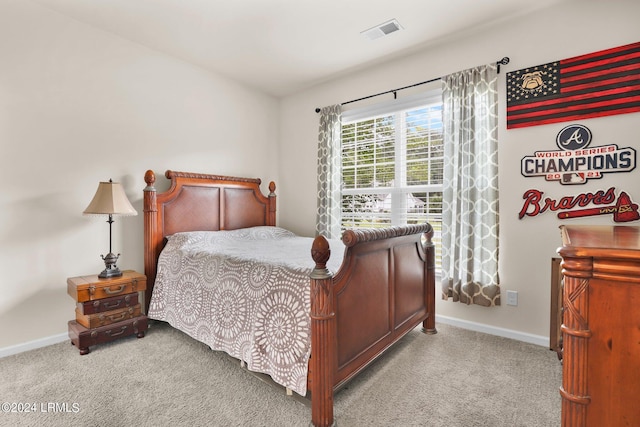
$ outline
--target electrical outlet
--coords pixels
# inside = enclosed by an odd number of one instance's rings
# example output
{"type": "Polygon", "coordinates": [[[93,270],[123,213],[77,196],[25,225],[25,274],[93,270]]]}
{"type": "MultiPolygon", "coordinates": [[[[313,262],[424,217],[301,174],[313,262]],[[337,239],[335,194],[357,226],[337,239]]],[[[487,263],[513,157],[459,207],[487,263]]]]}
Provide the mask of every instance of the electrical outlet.
{"type": "Polygon", "coordinates": [[[509,305],[513,306],[517,306],[518,304],[518,293],[517,291],[513,291],[507,290],[506,294],[507,298],[506,304],[509,305]]]}

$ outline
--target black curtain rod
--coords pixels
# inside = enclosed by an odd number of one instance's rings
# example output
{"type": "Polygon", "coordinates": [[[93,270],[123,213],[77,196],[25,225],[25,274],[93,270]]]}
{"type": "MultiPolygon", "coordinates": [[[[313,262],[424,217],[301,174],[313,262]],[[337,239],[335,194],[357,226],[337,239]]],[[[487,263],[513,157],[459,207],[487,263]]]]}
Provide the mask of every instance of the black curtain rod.
{"type": "MultiPolygon", "coordinates": [[[[344,105],[387,94],[392,93],[394,94],[394,99],[397,99],[397,91],[399,91],[418,86],[440,80],[442,79],[442,77],[438,77],[429,80],[403,87],[379,93],[356,99],[348,101],[341,103],[341,105],[344,105]]],[[[497,65],[497,73],[501,72],[500,71],[500,65],[504,65],[508,64],[510,60],[509,57],[504,57],[500,60],[496,61],[497,65]]],[[[320,108],[316,108],[314,112],[318,113],[322,110],[320,108]]]]}

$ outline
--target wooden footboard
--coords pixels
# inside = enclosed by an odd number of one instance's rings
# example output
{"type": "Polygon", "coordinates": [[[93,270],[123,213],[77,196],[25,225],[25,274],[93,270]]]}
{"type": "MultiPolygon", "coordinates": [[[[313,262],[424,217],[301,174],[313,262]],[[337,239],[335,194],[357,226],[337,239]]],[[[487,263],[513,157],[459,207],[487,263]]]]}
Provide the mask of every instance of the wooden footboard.
{"type": "Polygon", "coordinates": [[[436,333],[435,322],[435,286],[434,247],[432,242],[433,228],[428,224],[368,230],[349,230],[344,233],[343,240],[347,248],[341,268],[333,277],[325,266],[331,254],[327,240],[322,235],[315,239],[312,249],[312,256],[316,265],[311,277],[311,318],[312,352],[309,367],[308,387],[311,393],[312,411],[312,422],[314,426],[330,426],[334,424],[333,405],[334,392],[356,375],[393,344],[422,322],[424,333],[436,333]]]}

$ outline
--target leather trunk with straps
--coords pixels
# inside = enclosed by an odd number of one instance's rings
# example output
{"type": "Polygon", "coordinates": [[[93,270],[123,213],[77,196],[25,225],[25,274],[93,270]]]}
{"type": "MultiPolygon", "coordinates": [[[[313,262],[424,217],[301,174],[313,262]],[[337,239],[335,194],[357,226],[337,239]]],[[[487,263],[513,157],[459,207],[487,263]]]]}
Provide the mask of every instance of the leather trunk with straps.
{"type": "Polygon", "coordinates": [[[142,291],[146,290],[146,276],[131,270],[125,270],[121,277],[104,278],[100,278],[96,275],[74,277],[67,280],[67,285],[68,294],[78,302],[90,301],[142,291]]]}
{"type": "Polygon", "coordinates": [[[146,316],[140,316],[135,318],[91,329],[85,327],[79,324],[74,320],[68,321],[68,331],[71,343],[79,349],[81,355],[87,354],[91,351],[88,347],[109,342],[122,338],[136,334],[138,338],[143,338],[148,327],[148,321],[146,316]]]}
{"type": "Polygon", "coordinates": [[[84,315],[88,315],[130,307],[137,305],[139,301],[138,293],[133,293],[97,300],[81,302],[77,303],[76,312],[84,315]]]}
{"type": "Polygon", "coordinates": [[[78,309],[76,309],[76,322],[87,328],[95,328],[140,316],[141,312],[141,304],[136,304],[138,305],[94,314],[87,314],[87,315],[80,313],[78,309]]]}

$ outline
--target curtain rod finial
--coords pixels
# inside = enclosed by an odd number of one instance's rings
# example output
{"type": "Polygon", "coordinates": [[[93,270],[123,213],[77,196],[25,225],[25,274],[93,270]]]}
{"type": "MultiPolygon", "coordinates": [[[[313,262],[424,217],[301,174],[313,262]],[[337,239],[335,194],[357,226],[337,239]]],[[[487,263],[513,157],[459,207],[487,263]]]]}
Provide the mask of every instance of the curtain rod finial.
{"type": "Polygon", "coordinates": [[[317,113],[318,113],[322,110],[320,108],[316,108],[315,111],[317,113]]]}
{"type": "Polygon", "coordinates": [[[503,57],[502,59],[496,62],[497,66],[497,72],[499,75],[500,71],[500,65],[506,65],[510,62],[510,58],[508,57],[503,57]]]}

